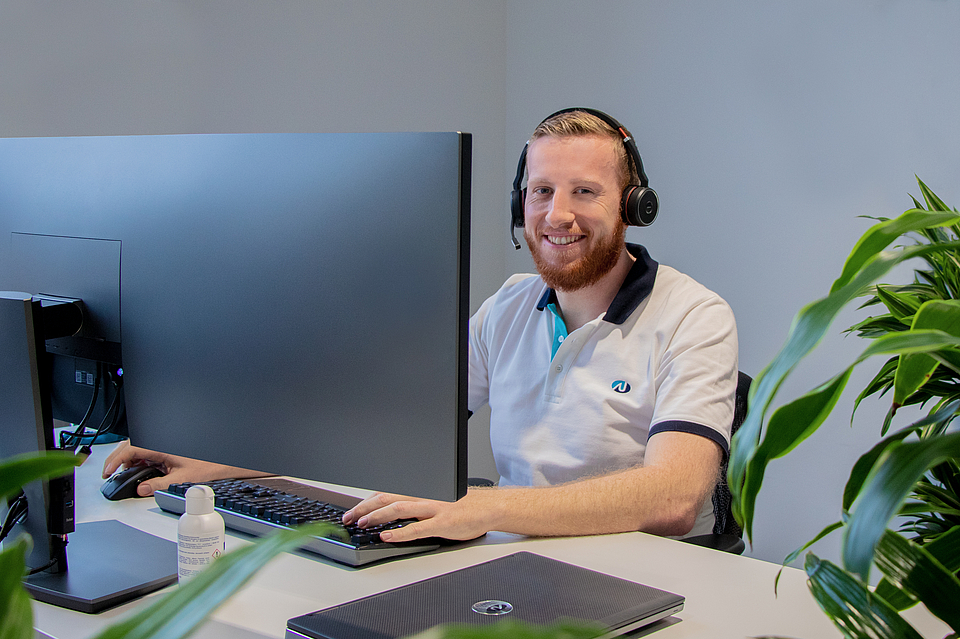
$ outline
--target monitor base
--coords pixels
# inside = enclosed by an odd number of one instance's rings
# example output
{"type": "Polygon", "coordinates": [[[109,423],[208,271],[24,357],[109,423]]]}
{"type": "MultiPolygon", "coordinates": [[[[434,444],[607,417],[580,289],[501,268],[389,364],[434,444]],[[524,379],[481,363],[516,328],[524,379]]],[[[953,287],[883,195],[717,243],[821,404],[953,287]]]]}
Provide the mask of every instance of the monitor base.
{"type": "Polygon", "coordinates": [[[68,570],[60,573],[43,572],[24,578],[24,587],[35,600],[81,612],[93,614],[132,600],[177,582],[177,555],[176,544],[113,520],[79,523],[75,532],[70,535],[67,548],[69,560],[68,570]]]}

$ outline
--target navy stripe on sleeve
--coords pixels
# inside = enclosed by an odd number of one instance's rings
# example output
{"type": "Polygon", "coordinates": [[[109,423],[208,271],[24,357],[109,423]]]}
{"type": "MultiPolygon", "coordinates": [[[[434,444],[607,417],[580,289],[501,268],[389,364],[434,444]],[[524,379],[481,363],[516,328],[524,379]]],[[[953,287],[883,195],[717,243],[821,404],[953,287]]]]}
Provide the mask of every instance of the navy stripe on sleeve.
{"type": "Polygon", "coordinates": [[[658,433],[663,432],[681,432],[693,434],[707,438],[717,443],[721,448],[725,456],[729,454],[729,447],[725,438],[717,431],[711,428],[696,423],[678,420],[670,421],[660,422],[652,426],[648,435],[648,439],[658,433]]]}

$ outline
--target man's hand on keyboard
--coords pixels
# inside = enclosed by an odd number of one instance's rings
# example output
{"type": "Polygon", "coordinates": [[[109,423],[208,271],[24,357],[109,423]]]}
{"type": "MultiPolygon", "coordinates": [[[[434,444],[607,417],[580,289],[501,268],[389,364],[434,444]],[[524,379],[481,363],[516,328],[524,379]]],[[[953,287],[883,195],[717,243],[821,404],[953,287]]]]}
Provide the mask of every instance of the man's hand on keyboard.
{"type": "Polygon", "coordinates": [[[126,468],[140,464],[146,464],[158,467],[164,472],[164,476],[144,481],[138,485],[138,495],[143,496],[150,496],[157,490],[164,489],[172,483],[202,482],[216,479],[261,477],[262,473],[176,456],[132,446],[128,441],[123,441],[109,454],[104,463],[102,475],[105,480],[121,467],[126,468]]]}
{"type": "Polygon", "coordinates": [[[481,536],[494,528],[493,508],[497,502],[497,489],[471,489],[465,497],[454,503],[407,497],[384,493],[378,493],[366,499],[345,514],[342,521],[346,525],[354,523],[363,528],[401,519],[414,519],[419,520],[396,529],[381,532],[381,540],[394,543],[430,537],[439,537],[455,540],[470,540],[481,536]]]}

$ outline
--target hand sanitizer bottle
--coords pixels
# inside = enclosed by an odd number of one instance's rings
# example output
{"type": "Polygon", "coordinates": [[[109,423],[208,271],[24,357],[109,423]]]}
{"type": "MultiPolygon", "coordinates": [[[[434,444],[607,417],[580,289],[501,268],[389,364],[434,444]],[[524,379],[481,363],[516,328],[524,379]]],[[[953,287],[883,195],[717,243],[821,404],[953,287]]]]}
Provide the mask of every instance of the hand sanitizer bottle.
{"type": "Polygon", "coordinates": [[[179,520],[178,529],[178,575],[180,583],[184,583],[197,574],[207,565],[223,554],[225,547],[225,530],[222,516],[214,510],[215,496],[211,488],[203,484],[189,487],[185,495],[185,511],[179,520]]]}

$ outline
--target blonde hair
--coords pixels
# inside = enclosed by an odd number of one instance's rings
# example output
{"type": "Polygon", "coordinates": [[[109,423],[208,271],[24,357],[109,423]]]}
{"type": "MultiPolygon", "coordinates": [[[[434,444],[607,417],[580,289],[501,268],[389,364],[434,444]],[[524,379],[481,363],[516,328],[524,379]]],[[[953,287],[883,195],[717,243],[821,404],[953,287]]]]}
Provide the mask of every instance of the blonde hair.
{"type": "Polygon", "coordinates": [[[607,137],[616,142],[615,149],[617,156],[618,171],[621,179],[621,188],[625,188],[629,184],[640,184],[639,176],[627,151],[622,134],[600,118],[586,111],[574,110],[562,112],[550,117],[537,126],[530,138],[530,141],[545,137],[574,137],[596,135],[607,137]]]}

